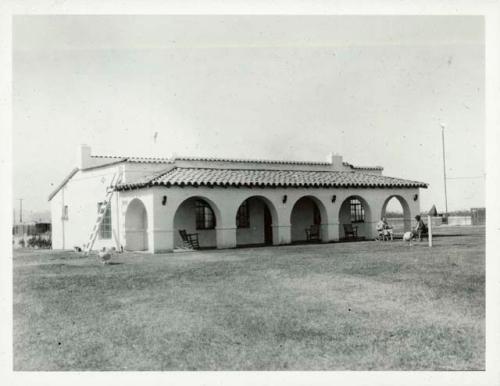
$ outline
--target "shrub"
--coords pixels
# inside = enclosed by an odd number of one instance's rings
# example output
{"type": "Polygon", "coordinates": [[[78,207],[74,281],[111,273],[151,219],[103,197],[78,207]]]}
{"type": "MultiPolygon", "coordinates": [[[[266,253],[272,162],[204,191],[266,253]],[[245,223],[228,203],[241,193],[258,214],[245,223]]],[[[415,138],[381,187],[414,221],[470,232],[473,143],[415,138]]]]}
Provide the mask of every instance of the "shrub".
{"type": "Polygon", "coordinates": [[[50,239],[46,239],[39,236],[34,236],[30,238],[29,238],[27,243],[28,247],[35,248],[51,248],[51,241],[50,239]]]}

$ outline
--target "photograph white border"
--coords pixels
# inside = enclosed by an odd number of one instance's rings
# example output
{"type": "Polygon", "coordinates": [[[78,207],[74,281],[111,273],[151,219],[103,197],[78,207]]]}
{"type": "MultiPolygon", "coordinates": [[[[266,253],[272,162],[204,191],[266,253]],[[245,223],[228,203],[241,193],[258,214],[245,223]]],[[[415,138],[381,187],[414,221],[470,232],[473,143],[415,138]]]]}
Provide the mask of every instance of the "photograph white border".
{"type": "Polygon", "coordinates": [[[9,385],[119,384],[123,385],[156,384],[250,385],[273,385],[277,384],[298,385],[330,385],[334,383],[358,385],[500,385],[500,289],[500,173],[498,153],[500,149],[500,76],[499,50],[500,46],[500,10],[498,1],[398,1],[394,0],[378,1],[317,1],[281,0],[225,1],[209,0],[205,1],[187,0],[164,1],[116,0],[76,0],[72,1],[56,0],[0,1],[0,173],[1,178],[0,205],[0,297],[2,314],[0,318],[0,366],[2,383],[9,385]],[[123,15],[128,14],[201,15],[205,14],[286,15],[483,15],[485,19],[485,42],[486,184],[486,205],[487,209],[486,242],[486,371],[393,371],[255,372],[13,372],[12,308],[12,251],[11,247],[12,201],[12,15],[73,14],[74,15],[123,15]]]}

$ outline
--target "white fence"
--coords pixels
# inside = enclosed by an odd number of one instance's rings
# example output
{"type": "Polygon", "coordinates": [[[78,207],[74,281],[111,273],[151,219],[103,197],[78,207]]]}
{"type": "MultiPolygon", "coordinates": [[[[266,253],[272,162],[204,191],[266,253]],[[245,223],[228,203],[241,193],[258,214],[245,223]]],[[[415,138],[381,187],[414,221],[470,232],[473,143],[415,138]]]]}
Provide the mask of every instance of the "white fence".
{"type": "MultiPolygon", "coordinates": [[[[471,216],[448,216],[448,225],[453,226],[468,226],[472,225],[472,221],[471,216]]],[[[389,225],[393,226],[395,232],[403,232],[404,226],[404,220],[401,216],[396,218],[387,218],[389,225]]],[[[443,225],[441,217],[432,217],[432,226],[438,226],[443,225]]],[[[423,220],[427,223],[428,219],[427,216],[423,216],[423,220]]],[[[412,219],[412,227],[416,226],[415,225],[415,221],[416,220],[412,219]]]]}
{"type": "Polygon", "coordinates": [[[448,225],[457,226],[463,226],[472,225],[472,220],[471,216],[452,216],[448,217],[448,225]]]}

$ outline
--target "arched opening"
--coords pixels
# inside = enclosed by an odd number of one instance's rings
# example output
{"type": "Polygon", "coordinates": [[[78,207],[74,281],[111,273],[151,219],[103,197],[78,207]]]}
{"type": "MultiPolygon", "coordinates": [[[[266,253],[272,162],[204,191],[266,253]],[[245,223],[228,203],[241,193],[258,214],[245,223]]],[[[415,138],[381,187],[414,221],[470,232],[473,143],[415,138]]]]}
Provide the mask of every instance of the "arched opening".
{"type": "Polygon", "coordinates": [[[290,218],[291,228],[291,242],[307,242],[322,241],[322,233],[321,224],[326,222],[326,210],[320,200],[311,196],[305,196],[296,201],[293,207],[290,218]]]}
{"type": "Polygon", "coordinates": [[[131,251],[141,251],[148,250],[148,223],[147,212],[145,207],[141,200],[134,198],[129,204],[126,211],[125,220],[125,249],[131,251]]]}
{"type": "Polygon", "coordinates": [[[272,225],[277,223],[277,212],[271,201],[264,197],[258,196],[252,196],[242,202],[237,211],[235,219],[236,223],[236,240],[237,246],[266,245],[273,245],[273,230],[272,225]]]}
{"type": "Polygon", "coordinates": [[[201,248],[215,248],[217,245],[216,228],[217,224],[220,220],[220,215],[218,209],[215,204],[206,198],[198,197],[191,197],[182,202],[177,209],[174,216],[174,248],[183,248],[184,244],[179,232],[180,230],[184,230],[189,234],[198,234],[198,240],[201,248]]]}
{"type": "Polygon", "coordinates": [[[393,227],[393,232],[396,234],[401,234],[405,232],[411,231],[411,215],[409,206],[406,200],[402,197],[398,195],[392,195],[387,198],[384,203],[382,209],[381,213],[380,218],[386,218],[389,225],[393,227]]]}
{"type": "Polygon", "coordinates": [[[371,213],[369,206],[365,199],[357,195],[353,195],[345,199],[340,207],[339,216],[339,234],[341,240],[360,240],[372,238],[372,232],[371,228],[372,224],[371,213]]]}

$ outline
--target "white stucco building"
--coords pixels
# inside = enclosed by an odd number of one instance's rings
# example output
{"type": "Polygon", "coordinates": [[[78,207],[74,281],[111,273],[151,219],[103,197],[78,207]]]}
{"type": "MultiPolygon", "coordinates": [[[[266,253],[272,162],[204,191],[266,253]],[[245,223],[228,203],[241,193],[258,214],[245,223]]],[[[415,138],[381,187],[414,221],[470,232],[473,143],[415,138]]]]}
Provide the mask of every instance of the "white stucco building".
{"type": "Polygon", "coordinates": [[[148,251],[154,253],[170,251],[182,245],[179,230],[185,230],[189,233],[198,233],[201,247],[231,248],[246,245],[269,244],[277,245],[306,241],[306,230],[315,224],[318,229],[320,241],[325,243],[344,239],[344,224],[356,224],[359,236],[370,240],[376,236],[375,225],[384,213],[389,200],[396,196],[403,209],[406,229],[411,228],[411,220],[419,211],[419,188],[427,188],[425,183],[383,176],[381,167],[357,167],[342,161],[342,156],[330,155],[327,162],[310,162],[212,159],[179,157],[173,158],[150,158],[93,156],[90,147],[84,145],[79,148],[77,165],[50,196],[52,219],[52,244],[54,249],[71,249],[85,244],[95,223],[98,209],[114,176],[121,175],[121,181],[115,188],[110,207],[101,226],[94,248],[109,247],[148,251]]]}

